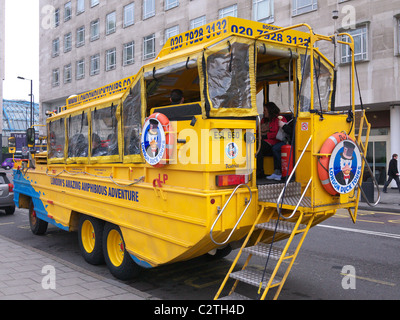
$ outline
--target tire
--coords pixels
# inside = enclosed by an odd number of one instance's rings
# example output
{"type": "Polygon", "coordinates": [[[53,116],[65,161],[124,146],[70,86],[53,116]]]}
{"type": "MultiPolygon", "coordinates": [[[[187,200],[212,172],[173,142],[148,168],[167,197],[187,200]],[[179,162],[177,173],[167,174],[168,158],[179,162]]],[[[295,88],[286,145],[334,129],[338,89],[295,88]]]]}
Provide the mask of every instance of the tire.
{"type": "Polygon", "coordinates": [[[13,215],[15,211],[15,206],[8,206],[10,207],[6,207],[5,210],[6,215],[13,215]]]}
{"type": "Polygon", "coordinates": [[[212,260],[216,260],[221,259],[230,254],[232,250],[232,246],[228,245],[222,248],[216,249],[207,253],[206,256],[208,259],[212,260]]]}
{"type": "Polygon", "coordinates": [[[106,223],[104,228],[103,239],[103,249],[105,261],[110,271],[113,276],[120,280],[129,280],[139,275],[141,267],[136,264],[132,259],[126,249],[125,244],[121,231],[119,227],[115,225],[110,223],[106,223]]]}
{"type": "Polygon", "coordinates": [[[104,264],[103,247],[103,236],[104,222],[100,220],[93,217],[81,214],[80,219],[79,218],[78,237],[79,245],[82,255],[86,262],[93,265],[97,265],[104,264]]]}
{"type": "Polygon", "coordinates": [[[42,235],[47,232],[48,222],[42,220],[37,217],[34,208],[33,202],[31,199],[29,210],[29,221],[31,230],[33,234],[38,235],[42,235]]]}

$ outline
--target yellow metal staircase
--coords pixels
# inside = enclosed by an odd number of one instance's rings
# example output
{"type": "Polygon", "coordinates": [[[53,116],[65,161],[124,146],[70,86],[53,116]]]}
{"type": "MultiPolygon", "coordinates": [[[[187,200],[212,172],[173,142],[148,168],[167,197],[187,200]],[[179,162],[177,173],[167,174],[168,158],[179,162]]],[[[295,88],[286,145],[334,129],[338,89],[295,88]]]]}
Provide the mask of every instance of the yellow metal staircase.
{"type": "Polygon", "coordinates": [[[278,287],[273,299],[277,299],[297,256],[310,227],[313,223],[314,215],[310,213],[305,213],[300,209],[289,222],[282,217],[278,216],[276,208],[271,207],[271,203],[264,202],[260,202],[261,208],[260,212],[248,235],[245,240],[214,299],[229,300],[239,300],[248,299],[250,298],[236,293],[235,290],[239,282],[243,282],[258,287],[258,297],[263,301],[271,288],[278,287]],[[262,270],[255,268],[250,265],[250,260],[256,256],[265,259],[266,268],[270,259],[277,260],[275,267],[269,274],[266,269],[262,270]],[[229,278],[236,280],[227,296],[219,298],[229,278]],[[289,237],[284,248],[278,248],[273,246],[274,238],[284,238],[289,237]],[[241,270],[234,271],[238,261],[242,254],[247,254],[248,256],[241,270]],[[292,245],[293,238],[298,234],[301,235],[299,242],[292,245]],[[254,241],[254,235],[256,235],[256,239],[253,246],[247,247],[249,241],[254,241]],[[281,279],[278,275],[279,269],[285,269],[281,279]],[[263,243],[267,239],[268,244],[263,243]],[[271,232],[273,232],[271,241],[271,232]],[[288,262],[283,264],[284,260],[288,262]]]}

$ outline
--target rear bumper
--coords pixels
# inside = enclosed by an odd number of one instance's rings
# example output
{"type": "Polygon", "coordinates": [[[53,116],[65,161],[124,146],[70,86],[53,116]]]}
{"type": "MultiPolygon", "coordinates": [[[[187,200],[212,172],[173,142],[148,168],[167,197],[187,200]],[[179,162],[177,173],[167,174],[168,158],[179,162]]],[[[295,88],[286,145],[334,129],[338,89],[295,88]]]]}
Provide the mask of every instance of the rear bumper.
{"type": "Polygon", "coordinates": [[[14,198],[14,194],[13,192],[8,195],[4,197],[0,197],[0,208],[13,207],[15,207],[14,198]]]}

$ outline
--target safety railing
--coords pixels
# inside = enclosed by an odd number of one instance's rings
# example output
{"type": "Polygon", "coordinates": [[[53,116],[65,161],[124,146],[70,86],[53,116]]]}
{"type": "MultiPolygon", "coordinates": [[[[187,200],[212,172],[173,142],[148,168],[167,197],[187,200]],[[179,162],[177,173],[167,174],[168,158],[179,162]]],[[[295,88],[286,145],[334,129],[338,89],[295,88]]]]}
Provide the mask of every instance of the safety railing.
{"type": "Polygon", "coordinates": [[[278,198],[277,203],[277,213],[285,219],[289,219],[292,218],[304,197],[306,192],[308,189],[312,181],[312,176],[310,179],[301,196],[294,210],[290,216],[286,217],[282,215],[281,214],[281,210],[280,206],[282,201],[282,198],[285,192],[286,188],[290,182],[296,170],[308,147],[312,140],[312,136],[310,136],[309,140],[308,140],[293,169],[291,173],[286,181],[285,185],[282,190],[278,198]]]}
{"type": "Polygon", "coordinates": [[[210,237],[213,242],[217,245],[223,245],[227,243],[229,241],[237,227],[247,210],[251,203],[252,199],[252,192],[250,188],[247,184],[239,184],[233,191],[223,207],[220,211],[210,230],[210,237]],[[246,186],[250,194],[250,198],[247,202],[247,204],[244,210],[239,218],[236,223],[226,240],[220,243],[214,240],[212,233],[216,224],[221,217],[225,209],[234,195],[240,187],[246,186]]]}

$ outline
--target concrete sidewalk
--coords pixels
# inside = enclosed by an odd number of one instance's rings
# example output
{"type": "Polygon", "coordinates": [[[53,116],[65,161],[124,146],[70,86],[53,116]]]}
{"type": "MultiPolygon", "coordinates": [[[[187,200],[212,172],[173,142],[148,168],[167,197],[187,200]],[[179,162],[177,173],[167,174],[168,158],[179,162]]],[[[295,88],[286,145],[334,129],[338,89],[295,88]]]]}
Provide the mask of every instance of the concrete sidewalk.
{"type": "MultiPolygon", "coordinates": [[[[394,189],[388,188],[387,193],[383,193],[381,185],[380,188],[380,201],[377,206],[371,207],[363,200],[362,195],[359,204],[359,209],[364,210],[372,211],[391,212],[400,213],[400,193],[398,189],[394,189]]],[[[378,192],[374,187],[374,201],[377,201],[378,196],[378,192]]]]}
{"type": "Polygon", "coordinates": [[[116,280],[108,279],[79,267],[66,261],[34,248],[24,246],[4,237],[0,236],[0,300],[147,300],[154,299],[151,295],[144,293],[116,280]]]}

